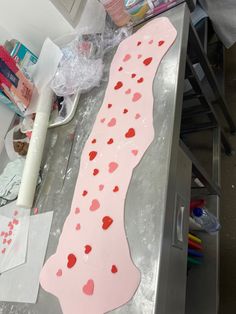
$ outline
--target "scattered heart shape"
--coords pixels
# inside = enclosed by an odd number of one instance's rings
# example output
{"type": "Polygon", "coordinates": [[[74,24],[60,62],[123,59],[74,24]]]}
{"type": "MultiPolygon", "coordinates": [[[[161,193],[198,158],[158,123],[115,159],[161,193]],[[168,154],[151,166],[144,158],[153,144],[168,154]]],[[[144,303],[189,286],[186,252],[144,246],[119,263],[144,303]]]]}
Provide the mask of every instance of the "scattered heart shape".
{"type": "Polygon", "coordinates": [[[139,151],[135,149],[131,151],[134,156],[137,156],[138,152],[139,151]]]}
{"type": "Polygon", "coordinates": [[[0,235],[1,237],[5,235],[5,232],[3,230],[0,235]]]}
{"type": "Polygon", "coordinates": [[[114,162],[110,162],[112,163],[109,163],[109,170],[108,168],[109,173],[113,173],[118,167],[118,163],[114,162]]]}
{"type": "Polygon", "coordinates": [[[138,93],[134,93],[132,100],[133,102],[137,102],[142,96],[141,94],[137,92],[138,93]]]}
{"type": "Polygon", "coordinates": [[[83,289],[83,293],[89,296],[93,295],[94,291],[94,281],[91,279],[89,279],[85,285],[84,284],[82,291],[83,289]]]}
{"type": "Polygon", "coordinates": [[[137,44],[137,46],[141,45],[141,41],[138,41],[137,44]]]}
{"type": "Polygon", "coordinates": [[[99,185],[99,189],[101,192],[104,188],[104,185],[102,184],[99,185]]]}
{"type": "Polygon", "coordinates": [[[75,212],[75,214],[79,214],[80,212],[80,208],[76,207],[75,212]]]}
{"type": "Polygon", "coordinates": [[[144,81],[143,77],[139,78],[137,81],[138,83],[142,83],[144,81]]]}
{"type": "Polygon", "coordinates": [[[119,67],[118,71],[122,71],[123,69],[123,67],[119,67]]]}
{"type": "Polygon", "coordinates": [[[131,128],[126,132],[125,137],[127,138],[131,138],[135,136],[135,132],[134,128],[131,128]]]}
{"type": "Polygon", "coordinates": [[[116,120],[117,119],[113,118],[109,121],[108,126],[108,127],[112,127],[116,125],[116,120]]]}
{"type": "Polygon", "coordinates": [[[75,229],[78,231],[81,229],[81,225],[79,223],[77,224],[75,229]]]}
{"type": "Polygon", "coordinates": [[[158,46],[162,46],[165,42],[162,40],[158,42],[158,46]]]}
{"type": "Polygon", "coordinates": [[[75,255],[71,253],[72,254],[69,254],[67,258],[68,262],[67,261],[67,266],[69,269],[73,268],[76,263],[77,259],[75,255]]]}
{"type": "Polygon", "coordinates": [[[20,224],[19,223],[19,220],[18,220],[14,218],[13,220],[13,224],[16,225],[20,224]]]}
{"type": "Polygon", "coordinates": [[[110,216],[106,216],[105,217],[104,216],[102,220],[103,224],[102,227],[105,231],[106,230],[112,225],[113,221],[113,220],[110,216]]]}
{"type": "Polygon", "coordinates": [[[62,275],[62,270],[60,269],[59,268],[56,274],[57,277],[61,277],[62,275]]]}
{"type": "Polygon", "coordinates": [[[85,252],[84,250],[85,254],[89,254],[92,250],[92,247],[89,245],[85,245],[85,252]]]}
{"type": "Polygon", "coordinates": [[[100,204],[98,200],[96,199],[94,199],[94,201],[93,199],[90,207],[90,211],[95,211],[100,208],[100,204]]]}
{"type": "Polygon", "coordinates": [[[82,196],[86,196],[88,193],[85,189],[82,194],[82,196]]]}
{"type": "Polygon", "coordinates": [[[9,239],[7,242],[8,245],[10,245],[12,241],[12,239],[9,239]]]}
{"type": "Polygon", "coordinates": [[[107,108],[108,107],[109,110],[112,106],[112,104],[108,104],[107,108]]]}
{"type": "Polygon", "coordinates": [[[153,42],[153,40],[151,40],[147,43],[150,44],[154,43],[153,42]]]}
{"type": "Polygon", "coordinates": [[[5,237],[3,240],[3,244],[5,244],[7,241],[5,237]]]}
{"type": "Polygon", "coordinates": [[[103,118],[99,121],[102,123],[104,123],[106,119],[104,118],[103,118]]]}
{"type": "Polygon", "coordinates": [[[96,139],[93,139],[91,143],[94,144],[96,143],[96,139]]]}
{"type": "Polygon", "coordinates": [[[113,190],[113,192],[118,192],[119,191],[119,187],[117,186],[115,186],[113,190]]]}
{"type": "Polygon", "coordinates": [[[9,234],[6,232],[5,233],[4,238],[7,238],[9,234]]]}
{"type": "Polygon", "coordinates": [[[143,64],[147,66],[151,63],[153,58],[151,57],[147,58],[143,61],[143,64]]]}
{"type": "Polygon", "coordinates": [[[115,274],[116,273],[118,272],[117,266],[116,265],[112,265],[111,272],[115,274]]]}
{"type": "Polygon", "coordinates": [[[94,169],[93,171],[93,175],[96,176],[99,172],[99,170],[98,169],[94,169]]]}
{"type": "Polygon", "coordinates": [[[2,254],[5,254],[6,250],[6,249],[5,247],[2,251],[2,254]]]}
{"type": "Polygon", "coordinates": [[[12,230],[14,229],[14,225],[10,225],[9,229],[12,230]]]}
{"type": "Polygon", "coordinates": [[[130,54],[126,54],[124,58],[123,59],[124,62],[126,62],[131,59],[131,55],[130,54]]]}
{"type": "Polygon", "coordinates": [[[138,54],[137,58],[139,59],[142,58],[142,54],[138,54]]]}
{"type": "Polygon", "coordinates": [[[95,151],[91,151],[89,154],[89,159],[90,161],[94,160],[97,155],[97,152],[95,151]]]}
{"type": "Polygon", "coordinates": [[[136,74],[134,73],[130,76],[133,78],[137,77],[136,76],[136,74]]]}
{"type": "Polygon", "coordinates": [[[120,81],[118,81],[114,87],[115,91],[116,90],[120,89],[123,85],[124,84],[120,81]]]}
{"type": "Polygon", "coordinates": [[[131,93],[131,89],[127,89],[125,92],[126,95],[127,93],[127,95],[131,93]]]}
{"type": "Polygon", "coordinates": [[[110,145],[115,141],[111,138],[110,138],[107,143],[109,145],[110,145]]]}
{"type": "Polygon", "coordinates": [[[128,113],[128,109],[125,108],[123,111],[124,114],[128,113]]]}

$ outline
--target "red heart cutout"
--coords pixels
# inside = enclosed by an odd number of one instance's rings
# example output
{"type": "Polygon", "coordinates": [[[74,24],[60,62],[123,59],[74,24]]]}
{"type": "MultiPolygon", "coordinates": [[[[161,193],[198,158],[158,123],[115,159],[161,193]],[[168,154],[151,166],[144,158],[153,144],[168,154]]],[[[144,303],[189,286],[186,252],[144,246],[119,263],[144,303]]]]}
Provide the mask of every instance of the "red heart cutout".
{"type": "Polygon", "coordinates": [[[89,153],[89,157],[90,161],[94,160],[97,155],[97,152],[96,151],[92,151],[89,153]]]}
{"type": "Polygon", "coordinates": [[[117,70],[120,71],[124,70],[123,69],[123,67],[121,67],[117,70]]]}
{"type": "Polygon", "coordinates": [[[105,231],[106,230],[110,227],[113,222],[113,219],[111,217],[107,216],[103,217],[102,221],[103,223],[102,227],[105,231]]]}
{"type": "Polygon", "coordinates": [[[77,224],[75,229],[78,231],[81,229],[81,225],[79,224],[77,224]]]}
{"type": "Polygon", "coordinates": [[[137,44],[137,46],[141,45],[141,41],[138,41],[137,44]]]}
{"type": "Polygon", "coordinates": [[[82,196],[86,196],[88,193],[85,189],[82,194],[82,196]]]}
{"type": "Polygon", "coordinates": [[[120,89],[123,85],[124,84],[120,81],[118,81],[115,86],[114,89],[116,90],[120,89]]]}
{"type": "Polygon", "coordinates": [[[125,115],[128,111],[129,110],[125,108],[123,111],[123,112],[125,115]]]}
{"type": "Polygon", "coordinates": [[[87,281],[86,285],[83,286],[83,293],[90,296],[91,295],[93,295],[94,291],[94,281],[91,279],[87,281]]]}
{"type": "Polygon", "coordinates": [[[132,128],[131,127],[125,135],[126,138],[130,138],[135,136],[135,130],[132,128]]]}
{"type": "Polygon", "coordinates": [[[137,80],[138,83],[142,83],[144,80],[142,77],[137,80]]]}
{"type": "Polygon", "coordinates": [[[136,156],[138,154],[138,150],[135,150],[135,149],[131,151],[134,156],[136,156]]]}
{"type": "Polygon", "coordinates": [[[137,77],[136,76],[136,74],[134,73],[130,76],[133,78],[137,77]]]}
{"type": "Polygon", "coordinates": [[[89,254],[91,252],[92,248],[90,245],[85,245],[85,252],[84,250],[85,254],[89,254]]]}
{"type": "Polygon", "coordinates": [[[110,145],[111,144],[114,142],[112,138],[110,138],[108,142],[106,143],[110,145]]]}
{"type": "Polygon", "coordinates": [[[148,66],[152,61],[152,57],[148,57],[150,58],[147,58],[143,61],[144,65],[148,66]]]}
{"type": "Polygon", "coordinates": [[[108,108],[109,110],[112,106],[112,104],[108,104],[108,108]]]}
{"type": "Polygon", "coordinates": [[[75,255],[71,253],[71,254],[68,255],[67,260],[68,258],[67,266],[70,270],[76,263],[77,259],[75,255]]]}
{"type": "Polygon", "coordinates": [[[158,42],[158,46],[162,46],[165,42],[162,40],[158,42]]]}
{"type": "Polygon", "coordinates": [[[92,144],[95,144],[96,143],[96,139],[93,139],[92,142],[92,144]]]}
{"type": "Polygon", "coordinates": [[[117,273],[118,271],[117,267],[115,266],[117,265],[112,265],[111,272],[113,273],[117,273]]]}
{"type": "Polygon", "coordinates": [[[117,186],[115,186],[113,190],[113,192],[118,192],[119,191],[119,187],[117,186]]]}
{"type": "Polygon", "coordinates": [[[99,172],[99,170],[98,169],[94,169],[93,171],[93,175],[96,176],[99,172]]]}

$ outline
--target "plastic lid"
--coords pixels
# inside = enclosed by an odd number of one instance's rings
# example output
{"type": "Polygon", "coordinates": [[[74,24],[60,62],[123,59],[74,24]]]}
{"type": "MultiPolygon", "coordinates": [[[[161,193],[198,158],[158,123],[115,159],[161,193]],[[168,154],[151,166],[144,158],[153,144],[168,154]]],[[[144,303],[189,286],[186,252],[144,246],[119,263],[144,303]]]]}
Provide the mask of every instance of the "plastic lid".
{"type": "Polygon", "coordinates": [[[203,211],[202,208],[196,207],[198,208],[194,208],[193,211],[194,216],[199,217],[201,217],[203,215],[203,211]]]}

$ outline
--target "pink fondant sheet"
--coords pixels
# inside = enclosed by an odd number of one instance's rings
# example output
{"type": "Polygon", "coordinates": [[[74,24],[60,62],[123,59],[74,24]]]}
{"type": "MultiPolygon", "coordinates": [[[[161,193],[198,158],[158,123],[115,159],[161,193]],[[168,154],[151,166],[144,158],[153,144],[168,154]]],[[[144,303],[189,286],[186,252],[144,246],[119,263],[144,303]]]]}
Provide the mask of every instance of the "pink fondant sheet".
{"type": "Polygon", "coordinates": [[[134,264],[131,258],[124,227],[124,203],[133,170],[154,138],[153,119],[153,102],[152,83],[159,64],[162,58],[176,38],[176,31],[167,18],[157,18],[147,24],[133,35],[123,41],[118,48],[111,65],[109,81],[103,103],[99,112],[92,131],[85,145],[81,158],[80,168],[70,213],[66,220],[59,242],[56,253],[48,259],[41,273],[40,281],[43,288],[58,297],[64,314],[100,314],[108,312],[124,304],[130,300],[138,287],[140,280],[140,272],[134,264]]]}

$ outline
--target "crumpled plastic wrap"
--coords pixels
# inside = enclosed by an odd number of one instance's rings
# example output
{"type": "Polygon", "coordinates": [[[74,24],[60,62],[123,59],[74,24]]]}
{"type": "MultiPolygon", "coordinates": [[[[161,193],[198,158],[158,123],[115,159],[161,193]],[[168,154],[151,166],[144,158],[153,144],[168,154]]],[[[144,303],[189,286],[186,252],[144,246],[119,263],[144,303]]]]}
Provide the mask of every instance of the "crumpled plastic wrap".
{"type": "Polygon", "coordinates": [[[109,25],[107,25],[103,34],[99,33],[95,34],[84,34],[84,32],[77,34],[73,40],[62,48],[63,56],[56,73],[51,83],[51,87],[57,96],[68,96],[78,92],[81,93],[86,92],[99,85],[103,75],[104,65],[103,60],[104,54],[114,47],[119,45],[120,42],[131,34],[131,30],[126,27],[115,29],[109,25]]]}

